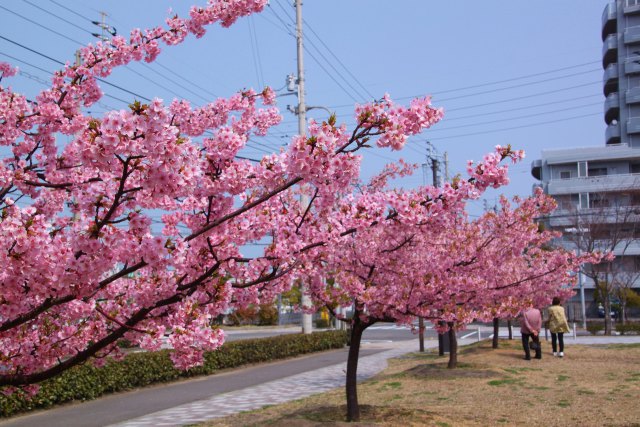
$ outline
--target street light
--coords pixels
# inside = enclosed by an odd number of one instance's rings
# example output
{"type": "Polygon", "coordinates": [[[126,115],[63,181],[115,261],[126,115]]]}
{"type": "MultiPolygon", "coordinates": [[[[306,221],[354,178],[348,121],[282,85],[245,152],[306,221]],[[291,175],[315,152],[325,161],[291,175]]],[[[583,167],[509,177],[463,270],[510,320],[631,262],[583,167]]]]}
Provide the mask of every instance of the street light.
{"type": "MultiPolygon", "coordinates": [[[[582,318],[582,327],[586,330],[586,309],[584,288],[584,284],[582,276],[582,264],[578,271],[578,282],[580,293],[580,298],[582,318]]],[[[582,234],[583,230],[580,226],[580,217],[578,212],[578,227],[572,227],[564,229],[564,233],[573,234],[577,234],[577,241],[576,245],[577,249],[577,255],[580,256],[581,254],[581,248],[580,244],[582,239],[582,234]]]]}

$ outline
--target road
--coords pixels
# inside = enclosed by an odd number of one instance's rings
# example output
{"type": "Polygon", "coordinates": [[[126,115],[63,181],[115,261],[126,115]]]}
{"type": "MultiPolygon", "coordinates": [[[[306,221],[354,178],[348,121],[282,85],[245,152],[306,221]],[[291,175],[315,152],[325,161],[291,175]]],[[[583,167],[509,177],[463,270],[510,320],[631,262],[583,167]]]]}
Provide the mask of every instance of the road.
{"type": "MultiPolygon", "coordinates": [[[[377,323],[366,329],[363,335],[363,342],[395,342],[416,339],[417,335],[407,326],[398,326],[392,323],[377,323]]],[[[282,327],[278,328],[251,328],[245,329],[233,328],[225,329],[226,341],[234,341],[244,339],[262,338],[271,336],[301,332],[299,327],[282,327]]],[[[458,339],[477,337],[477,327],[471,326],[466,330],[457,332],[458,339]]],[[[425,331],[425,339],[437,339],[437,333],[430,324],[425,331]]],[[[481,332],[482,338],[487,338],[492,333],[484,328],[481,332]]]]}

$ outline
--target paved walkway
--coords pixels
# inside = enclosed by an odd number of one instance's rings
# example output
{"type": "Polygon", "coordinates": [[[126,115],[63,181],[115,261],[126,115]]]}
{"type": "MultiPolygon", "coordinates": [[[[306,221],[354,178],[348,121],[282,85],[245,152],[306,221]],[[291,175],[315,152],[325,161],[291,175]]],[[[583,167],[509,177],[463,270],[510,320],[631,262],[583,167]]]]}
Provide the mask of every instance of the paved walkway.
{"type": "MultiPolygon", "coordinates": [[[[346,362],[264,383],[260,385],[210,397],[210,398],[179,406],[113,425],[120,427],[165,426],[177,426],[204,421],[210,419],[222,417],[236,413],[290,401],[344,386],[346,366],[346,362]]],[[[384,343],[385,350],[378,353],[360,358],[358,365],[358,380],[360,381],[373,376],[387,367],[387,360],[417,350],[418,346],[417,340],[384,343]]],[[[437,347],[437,340],[425,341],[425,346],[430,348],[437,347]]],[[[365,347],[374,348],[381,345],[373,344],[365,347]]],[[[473,341],[460,342],[461,346],[473,341]]]]}
{"type": "MultiPolygon", "coordinates": [[[[338,350],[317,355],[254,366],[207,377],[118,394],[81,404],[68,405],[15,418],[0,423],[2,427],[17,426],[80,426],[84,427],[95,426],[180,426],[302,398],[336,388],[343,387],[346,367],[346,350],[338,350]]],[[[376,374],[387,367],[387,359],[418,350],[417,340],[364,344],[358,368],[358,379],[363,380],[376,374]]],[[[565,340],[565,345],[580,344],[640,343],[640,336],[579,336],[575,338],[568,336],[565,340]]],[[[459,341],[461,346],[477,341],[477,333],[459,341]]],[[[424,342],[427,348],[437,347],[437,340],[428,340],[424,342]]],[[[506,337],[506,328],[501,328],[500,337],[506,337]]],[[[519,339],[519,331],[514,329],[514,339],[519,339]]]]}

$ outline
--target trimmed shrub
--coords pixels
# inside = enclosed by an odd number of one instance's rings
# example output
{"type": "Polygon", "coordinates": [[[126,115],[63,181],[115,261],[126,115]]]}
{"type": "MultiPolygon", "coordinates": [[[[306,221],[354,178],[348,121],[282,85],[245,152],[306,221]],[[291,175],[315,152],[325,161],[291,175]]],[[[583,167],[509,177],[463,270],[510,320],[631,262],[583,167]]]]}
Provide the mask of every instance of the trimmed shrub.
{"type": "Polygon", "coordinates": [[[328,328],[330,325],[330,320],[321,318],[319,318],[315,320],[315,324],[316,328],[328,328]]]}
{"type": "Polygon", "coordinates": [[[278,311],[277,307],[271,304],[264,304],[260,305],[258,315],[258,324],[264,326],[278,325],[278,311]]]}
{"type": "Polygon", "coordinates": [[[228,315],[227,316],[227,322],[233,326],[257,325],[266,326],[278,324],[278,309],[272,304],[262,304],[258,306],[251,305],[247,307],[237,309],[228,315]]]}
{"type": "Polygon", "coordinates": [[[187,371],[176,370],[169,358],[169,351],[129,353],[122,361],[110,361],[104,366],[99,368],[88,364],[77,366],[52,379],[42,382],[37,394],[30,397],[20,390],[8,395],[0,393],[0,417],[8,417],[18,413],[51,406],[71,401],[82,401],[95,399],[105,394],[146,386],[156,383],[173,381],[181,377],[189,377],[212,374],[221,369],[238,367],[243,365],[292,357],[307,353],[339,348],[345,345],[347,338],[345,331],[328,331],[309,334],[291,334],[258,339],[244,340],[226,343],[216,351],[206,353],[204,365],[187,371]]]}
{"type": "Polygon", "coordinates": [[[600,322],[587,322],[587,326],[586,327],[587,331],[591,333],[593,335],[597,335],[599,332],[604,330],[604,323],[600,322]]]}
{"type": "Polygon", "coordinates": [[[227,318],[229,325],[234,326],[252,325],[256,323],[258,314],[258,308],[252,305],[249,306],[238,308],[234,310],[234,311],[227,315],[227,318]]]}
{"type": "Polygon", "coordinates": [[[619,323],[616,324],[615,329],[618,332],[622,335],[636,334],[640,334],[640,323],[635,323],[627,322],[627,323],[623,325],[619,323]]]}

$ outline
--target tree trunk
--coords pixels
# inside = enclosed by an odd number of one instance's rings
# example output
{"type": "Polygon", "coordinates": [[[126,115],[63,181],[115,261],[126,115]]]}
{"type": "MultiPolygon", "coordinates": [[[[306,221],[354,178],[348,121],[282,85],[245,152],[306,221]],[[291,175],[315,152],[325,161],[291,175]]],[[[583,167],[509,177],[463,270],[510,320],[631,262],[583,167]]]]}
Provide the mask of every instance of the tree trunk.
{"type": "Polygon", "coordinates": [[[438,335],[438,342],[439,356],[443,356],[445,352],[444,351],[444,336],[443,334],[439,332],[438,335]]]}
{"type": "Polygon", "coordinates": [[[508,338],[509,340],[513,340],[513,335],[512,320],[510,319],[507,320],[508,334],[508,338]]]}
{"type": "Polygon", "coordinates": [[[450,347],[449,356],[448,369],[455,369],[457,366],[457,338],[456,333],[453,322],[448,323],[450,329],[448,330],[450,347]]]}
{"type": "Polygon", "coordinates": [[[494,318],[493,321],[493,333],[492,348],[497,350],[498,346],[499,326],[499,318],[494,318]]]}
{"type": "Polygon", "coordinates": [[[354,317],[351,330],[351,337],[347,363],[346,380],[347,417],[348,422],[359,421],[360,417],[360,411],[357,392],[357,368],[362,335],[364,331],[371,324],[363,324],[358,318],[357,313],[354,317]]]}
{"type": "Polygon", "coordinates": [[[604,331],[604,335],[610,335],[612,334],[612,330],[611,307],[611,303],[609,294],[604,296],[605,326],[604,331]]]}
{"type": "Polygon", "coordinates": [[[419,323],[419,349],[420,353],[425,351],[424,342],[424,333],[425,329],[424,322],[424,318],[422,317],[418,317],[419,323]]]}

